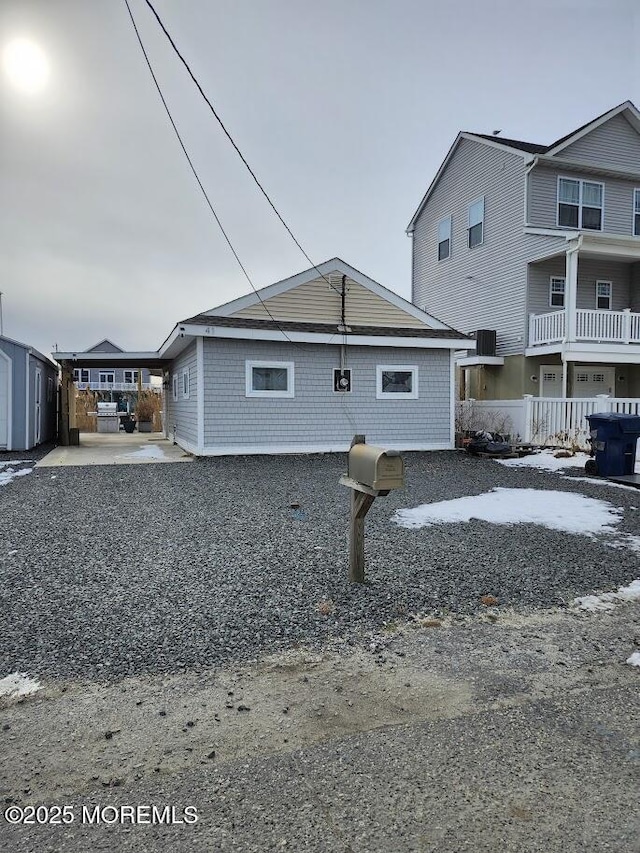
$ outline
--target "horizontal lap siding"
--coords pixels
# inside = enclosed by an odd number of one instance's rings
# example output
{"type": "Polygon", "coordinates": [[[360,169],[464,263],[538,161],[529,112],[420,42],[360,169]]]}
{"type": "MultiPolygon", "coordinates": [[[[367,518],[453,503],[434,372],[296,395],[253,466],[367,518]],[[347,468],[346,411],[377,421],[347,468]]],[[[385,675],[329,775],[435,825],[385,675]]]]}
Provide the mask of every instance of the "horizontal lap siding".
{"type": "Polygon", "coordinates": [[[604,167],[609,166],[613,168],[640,171],[640,136],[623,115],[617,115],[563,150],[556,155],[560,159],[564,158],[581,162],[590,163],[604,167]]]}
{"type": "MultiPolygon", "coordinates": [[[[578,264],[577,309],[596,309],[596,281],[600,280],[612,282],[612,310],[621,310],[632,307],[630,290],[631,266],[623,263],[592,259],[580,258],[578,264]]],[[[529,311],[535,315],[563,309],[549,306],[550,277],[565,277],[565,257],[563,256],[529,266],[529,311]]]]}
{"type": "Polygon", "coordinates": [[[174,435],[178,440],[182,439],[194,446],[198,445],[197,426],[197,372],[196,345],[194,341],[172,364],[169,379],[169,386],[166,390],[166,398],[167,420],[166,426],[167,434],[174,435]],[[182,372],[185,368],[189,370],[189,399],[184,399],[182,395],[182,372]],[[173,399],[173,375],[178,376],[178,400],[173,399]]]}
{"type": "Polygon", "coordinates": [[[413,238],[413,277],[412,300],[417,306],[463,332],[471,332],[481,328],[495,329],[497,333],[497,349],[500,356],[523,351],[526,289],[526,261],[523,231],[524,207],[524,167],[522,157],[463,138],[416,223],[413,238]],[[484,244],[473,249],[467,248],[468,205],[481,196],[485,197],[484,244]],[[442,262],[437,259],[437,228],[439,219],[452,215],[452,256],[442,262]]]}
{"type": "Polygon", "coordinates": [[[383,349],[349,346],[347,352],[347,365],[352,371],[353,392],[348,394],[333,393],[333,369],[340,367],[340,346],[272,344],[265,342],[204,339],[205,419],[205,447],[280,445],[348,444],[355,433],[365,433],[371,443],[446,443],[450,442],[449,350],[383,349]],[[295,362],[295,397],[291,399],[248,398],[245,394],[245,360],[295,362]],[[376,364],[418,365],[419,371],[419,400],[380,401],[376,399],[376,364]]]}
{"type": "MultiPolygon", "coordinates": [[[[530,175],[530,224],[536,227],[553,228],[557,227],[557,182],[559,176],[577,180],[595,181],[604,184],[604,215],[603,228],[604,232],[628,236],[632,235],[633,190],[638,186],[639,182],[603,177],[585,172],[569,172],[559,164],[557,168],[552,169],[540,167],[535,168],[530,175]]],[[[631,169],[631,164],[627,162],[627,167],[631,169]]]]}

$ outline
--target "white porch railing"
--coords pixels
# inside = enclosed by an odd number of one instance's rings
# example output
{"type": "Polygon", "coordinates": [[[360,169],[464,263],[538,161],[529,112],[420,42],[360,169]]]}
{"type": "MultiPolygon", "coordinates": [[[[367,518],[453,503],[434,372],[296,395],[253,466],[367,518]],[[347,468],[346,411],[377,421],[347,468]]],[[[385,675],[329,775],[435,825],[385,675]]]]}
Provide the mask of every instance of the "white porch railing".
{"type": "MultiPolygon", "coordinates": [[[[615,311],[588,309],[577,309],[576,314],[576,341],[610,342],[627,344],[632,343],[640,343],[640,313],[634,313],[629,310],[615,311]]],[[[531,315],[529,319],[529,346],[533,346],[559,342],[566,338],[566,312],[562,310],[538,315],[531,315]]]]}
{"type": "MultiPolygon", "coordinates": [[[[84,382],[76,381],[75,383],[78,390],[85,390],[89,389],[93,391],[127,391],[134,392],[138,390],[138,383],[112,382],[84,382]]],[[[161,394],[161,388],[150,383],[143,382],[141,386],[143,390],[155,390],[161,394]]]]}
{"type": "Polygon", "coordinates": [[[589,426],[586,416],[597,412],[613,412],[640,415],[640,398],[611,398],[603,396],[594,398],[544,398],[526,397],[520,400],[465,401],[459,404],[457,428],[461,430],[486,430],[509,434],[523,442],[543,446],[572,446],[584,449],[589,449],[589,426]]]}

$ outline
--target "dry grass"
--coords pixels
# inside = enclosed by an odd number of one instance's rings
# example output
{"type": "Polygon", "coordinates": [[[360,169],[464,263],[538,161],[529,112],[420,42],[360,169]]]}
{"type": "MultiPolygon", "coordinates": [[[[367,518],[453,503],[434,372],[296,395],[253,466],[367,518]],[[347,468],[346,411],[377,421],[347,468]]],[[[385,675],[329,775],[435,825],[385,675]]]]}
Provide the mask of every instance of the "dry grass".
{"type": "MultiPolygon", "coordinates": [[[[97,417],[88,413],[97,411],[97,404],[102,396],[90,390],[82,390],[77,392],[76,401],[76,426],[83,432],[97,432],[97,417]]],[[[153,430],[157,432],[162,431],[162,395],[149,390],[143,390],[135,408],[138,419],[153,421],[153,430]],[[144,417],[140,416],[144,412],[144,417]]]]}
{"type": "Polygon", "coordinates": [[[76,426],[83,432],[97,432],[97,418],[88,414],[90,412],[95,412],[97,403],[97,395],[89,390],[77,391],[76,402],[76,426]]]}
{"type": "Polygon", "coordinates": [[[161,416],[162,408],[162,396],[151,390],[143,390],[139,395],[135,410],[138,420],[148,421],[153,420],[153,430],[157,432],[162,430],[162,420],[161,416]]]}

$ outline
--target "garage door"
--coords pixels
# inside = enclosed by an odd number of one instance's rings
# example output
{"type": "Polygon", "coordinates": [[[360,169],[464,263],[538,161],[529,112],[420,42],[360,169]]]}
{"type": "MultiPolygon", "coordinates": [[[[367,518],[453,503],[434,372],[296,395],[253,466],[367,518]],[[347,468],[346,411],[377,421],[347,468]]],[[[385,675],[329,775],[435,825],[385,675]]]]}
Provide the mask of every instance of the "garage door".
{"type": "Polygon", "coordinates": [[[573,397],[594,397],[600,394],[605,394],[611,396],[615,396],[615,368],[611,367],[599,367],[595,368],[588,366],[576,365],[573,369],[573,397]]]}
{"type": "Polygon", "coordinates": [[[9,411],[9,375],[10,363],[7,357],[0,351],[0,448],[7,449],[8,437],[9,411]]]}

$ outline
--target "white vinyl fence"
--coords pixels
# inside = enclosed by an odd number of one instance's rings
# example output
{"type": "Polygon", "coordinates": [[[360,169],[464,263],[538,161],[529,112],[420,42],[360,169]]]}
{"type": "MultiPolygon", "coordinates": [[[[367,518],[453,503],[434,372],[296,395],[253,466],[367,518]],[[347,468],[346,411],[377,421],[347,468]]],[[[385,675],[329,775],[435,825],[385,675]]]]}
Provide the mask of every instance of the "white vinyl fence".
{"type": "Polygon", "coordinates": [[[539,398],[526,396],[521,400],[463,401],[457,405],[456,429],[459,433],[468,430],[486,430],[510,435],[512,439],[543,446],[569,446],[588,450],[589,425],[585,415],[602,412],[616,412],[640,416],[640,398],[612,398],[605,396],[590,398],[539,398]]]}

